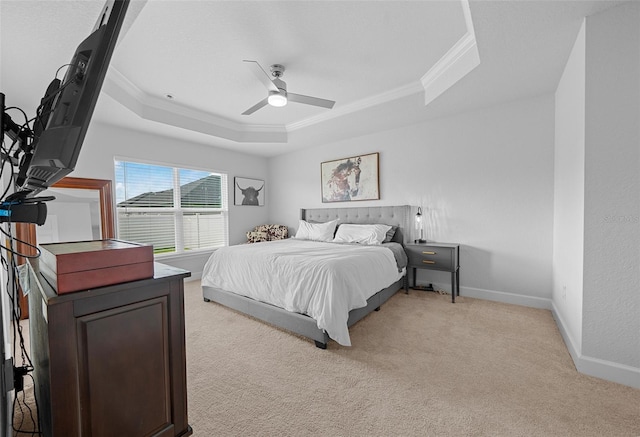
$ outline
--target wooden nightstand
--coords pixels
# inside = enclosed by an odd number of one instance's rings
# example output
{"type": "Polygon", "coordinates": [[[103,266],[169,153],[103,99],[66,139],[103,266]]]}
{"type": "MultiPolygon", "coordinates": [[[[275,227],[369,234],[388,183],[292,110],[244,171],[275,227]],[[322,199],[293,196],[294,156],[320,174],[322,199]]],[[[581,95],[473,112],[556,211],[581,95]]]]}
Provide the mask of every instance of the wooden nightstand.
{"type": "Polygon", "coordinates": [[[430,242],[422,244],[406,244],[405,248],[408,258],[408,268],[413,268],[413,285],[416,286],[416,269],[422,269],[446,271],[451,273],[451,287],[452,301],[454,304],[456,295],[459,295],[459,272],[460,268],[459,263],[459,244],[447,243],[434,243],[430,242]]]}

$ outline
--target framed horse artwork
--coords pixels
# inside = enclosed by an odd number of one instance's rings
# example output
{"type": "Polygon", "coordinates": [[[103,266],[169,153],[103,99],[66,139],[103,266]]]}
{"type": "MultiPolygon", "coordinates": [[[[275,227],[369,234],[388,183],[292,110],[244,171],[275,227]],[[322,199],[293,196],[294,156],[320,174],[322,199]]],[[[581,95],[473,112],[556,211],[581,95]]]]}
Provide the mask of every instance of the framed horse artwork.
{"type": "Polygon", "coordinates": [[[321,179],[322,203],[335,202],[344,202],[364,200],[376,200],[380,199],[379,190],[379,153],[370,153],[372,154],[360,155],[321,163],[321,179]]]}

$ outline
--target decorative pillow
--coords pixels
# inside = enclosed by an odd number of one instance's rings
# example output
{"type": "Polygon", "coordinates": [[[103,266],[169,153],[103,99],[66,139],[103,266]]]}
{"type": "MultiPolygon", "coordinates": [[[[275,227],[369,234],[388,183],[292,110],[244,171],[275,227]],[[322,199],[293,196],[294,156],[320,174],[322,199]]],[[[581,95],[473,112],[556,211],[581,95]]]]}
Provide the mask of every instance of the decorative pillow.
{"type": "Polygon", "coordinates": [[[385,243],[392,242],[396,232],[398,228],[398,226],[395,226],[391,225],[391,228],[387,231],[384,241],[383,239],[383,243],[385,243]]]}
{"type": "Polygon", "coordinates": [[[337,219],[332,221],[324,223],[310,223],[300,219],[298,230],[294,238],[299,239],[318,241],[325,241],[329,242],[333,240],[335,229],[338,221],[337,219]]]}
{"type": "Polygon", "coordinates": [[[288,227],[283,225],[273,224],[269,224],[265,225],[256,226],[255,231],[262,232],[267,232],[267,241],[278,240],[284,239],[288,237],[288,227]]]}
{"type": "Polygon", "coordinates": [[[265,232],[252,231],[247,233],[247,241],[250,243],[255,243],[259,242],[268,241],[268,234],[269,233],[265,232]]]}
{"type": "Polygon", "coordinates": [[[288,227],[283,225],[273,224],[262,225],[256,226],[253,230],[246,233],[248,243],[254,243],[263,241],[267,241],[280,240],[288,238],[288,227]]]}
{"type": "Polygon", "coordinates": [[[357,224],[341,224],[338,229],[335,237],[333,241],[338,242],[356,243],[368,245],[379,245],[385,240],[387,233],[392,227],[388,225],[378,224],[369,225],[357,224]]]}

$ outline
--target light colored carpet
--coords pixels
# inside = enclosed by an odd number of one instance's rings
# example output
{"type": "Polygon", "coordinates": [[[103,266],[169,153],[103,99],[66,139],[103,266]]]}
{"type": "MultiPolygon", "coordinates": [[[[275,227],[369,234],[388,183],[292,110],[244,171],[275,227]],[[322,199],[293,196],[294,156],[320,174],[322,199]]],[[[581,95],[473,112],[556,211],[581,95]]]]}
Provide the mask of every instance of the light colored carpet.
{"type": "Polygon", "coordinates": [[[189,416],[195,436],[576,436],[640,436],[640,390],[578,374],[549,311],[466,298],[451,304],[450,297],[427,292],[398,293],[378,311],[371,314],[350,329],[353,347],[342,347],[331,341],[327,350],[317,349],[312,342],[272,327],[216,304],[203,302],[199,280],[185,284],[189,416]]]}
{"type": "MultiPolygon", "coordinates": [[[[528,308],[462,297],[451,305],[450,296],[411,290],[409,295],[398,293],[378,311],[371,314],[350,329],[353,347],[342,347],[331,341],[326,351],[316,348],[313,342],[275,328],[216,304],[203,302],[199,280],[185,285],[187,368],[189,420],[197,437],[232,436],[519,436],[640,436],[640,390],[579,374],[575,369],[549,311],[528,308]]],[[[28,403],[32,403],[32,386],[25,390],[28,403]]],[[[20,429],[32,429],[27,416],[20,429]]],[[[17,412],[16,426],[21,418],[17,412]]]]}

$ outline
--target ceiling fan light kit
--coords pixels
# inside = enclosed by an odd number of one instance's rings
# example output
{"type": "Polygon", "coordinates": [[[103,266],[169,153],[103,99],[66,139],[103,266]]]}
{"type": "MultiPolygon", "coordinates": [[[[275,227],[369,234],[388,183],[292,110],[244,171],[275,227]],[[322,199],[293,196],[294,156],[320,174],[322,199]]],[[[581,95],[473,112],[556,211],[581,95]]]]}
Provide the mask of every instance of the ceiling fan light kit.
{"type": "Polygon", "coordinates": [[[287,104],[287,100],[286,91],[279,91],[277,92],[273,91],[269,91],[268,102],[271,106],[278,107],[282,107],[286,105],[287,104]]]}
{"type": "Polygon", "coordinates": [[[271,79],[262,67],[256,61],[248,60],[243,60],[251,67],[254,74],[265,86],[268,90],[268,96],[241,114],[244,115],[249,115],[268,104],[275,107],[284,107],[289,101],[322,107],[330,109],[335,105],[334,101],[287,92],[287,85],[281,78],[285,70],[284,66],[280,64],[272,64],[270,70],[274,79],[271,79]]]}

